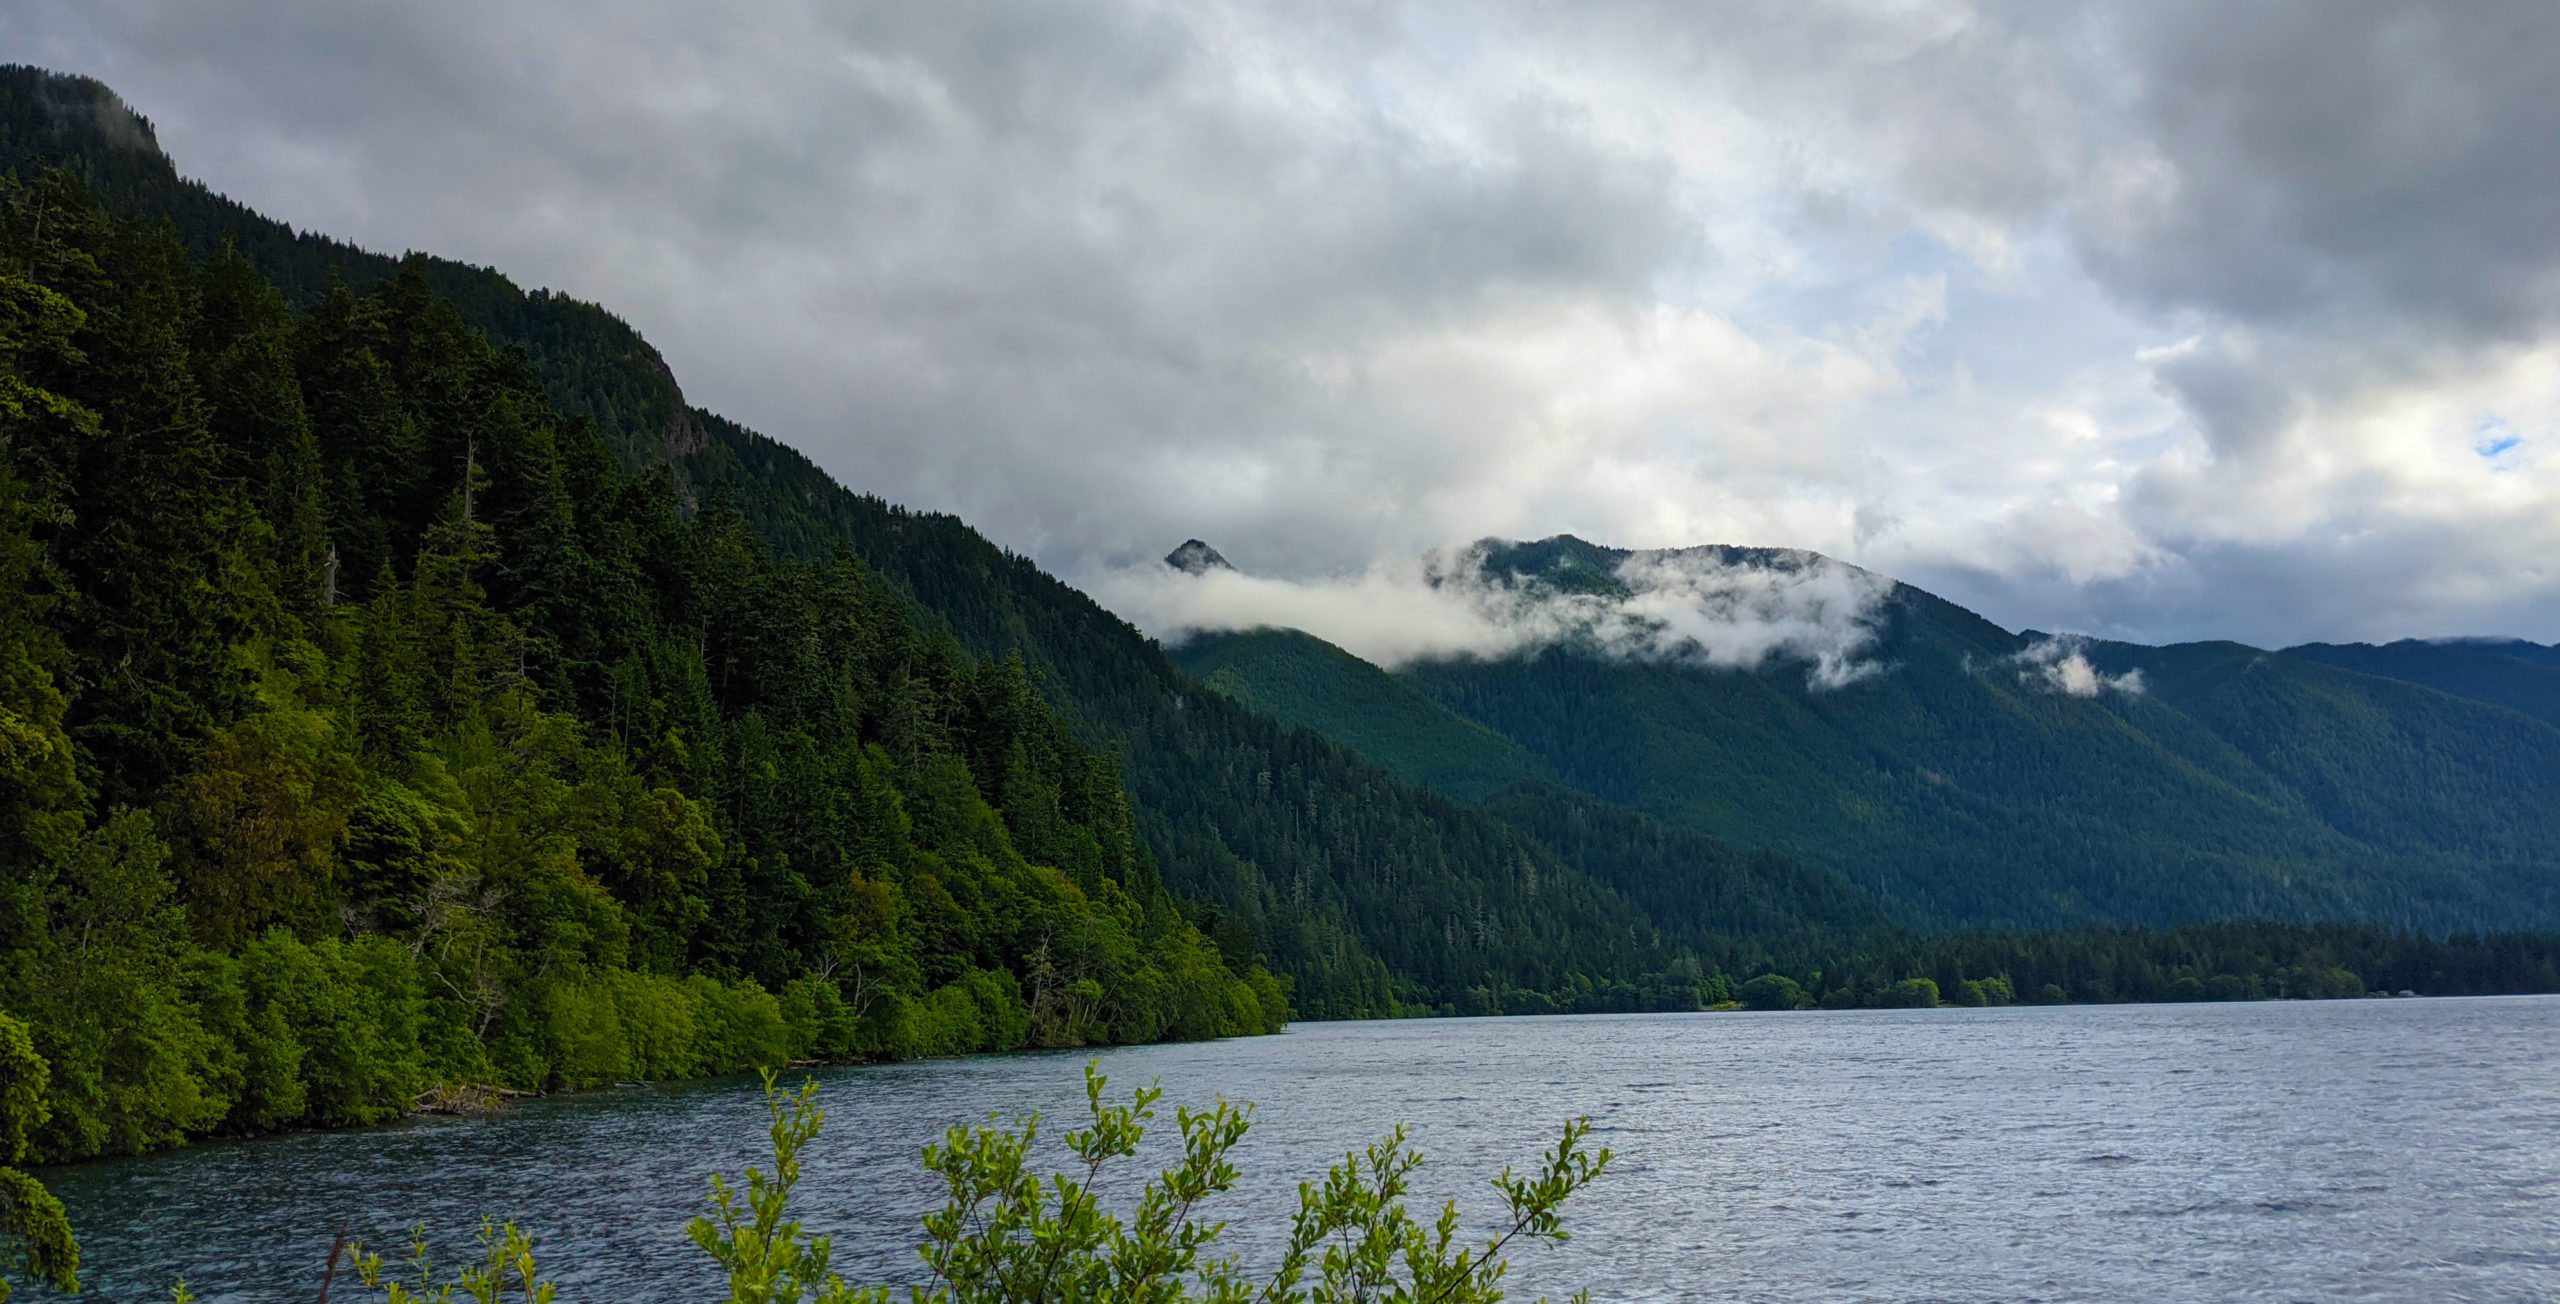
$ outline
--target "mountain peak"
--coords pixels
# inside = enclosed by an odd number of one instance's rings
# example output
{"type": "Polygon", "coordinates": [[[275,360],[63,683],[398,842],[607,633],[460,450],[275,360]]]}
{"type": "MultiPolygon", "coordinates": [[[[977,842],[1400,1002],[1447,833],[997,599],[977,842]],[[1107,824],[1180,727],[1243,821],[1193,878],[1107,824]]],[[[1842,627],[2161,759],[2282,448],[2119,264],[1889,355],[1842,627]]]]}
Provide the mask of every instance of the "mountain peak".
{"type": "Polygon", "coordinates": [[[1194,575],[1220,570],[1231,571],[1237,569],[1213,547],[1198,538],[1188,539],[1164,557],[1164,563],[1177,570],[1194,575]]]}
{"type": "Polygon", "coordinates": [[[1790,573],[1841,570],[1865,574],[1857,568],[1812,551],[1788,548],[1708,544],[1669,548],[1621,548],[1562,533],[1535,540],[1481,539],[1468,550],[1466,564],[1488,576],[1511,581],[1533,581],[1566,591],[1625,597],[1624,569],[1632,564],[1642,567],[1664,566],[1689,571],[1735,568],[1790,573]]]}
{"type": "Polygon", "coordinates": [[[59,73],[27,65],[0,65],[15,91],[25,95],[41,112],[46,143],[57,147],[77,135],[110,149],[164,158],[152,126],[108,85],[88,76],[59,73]]]}

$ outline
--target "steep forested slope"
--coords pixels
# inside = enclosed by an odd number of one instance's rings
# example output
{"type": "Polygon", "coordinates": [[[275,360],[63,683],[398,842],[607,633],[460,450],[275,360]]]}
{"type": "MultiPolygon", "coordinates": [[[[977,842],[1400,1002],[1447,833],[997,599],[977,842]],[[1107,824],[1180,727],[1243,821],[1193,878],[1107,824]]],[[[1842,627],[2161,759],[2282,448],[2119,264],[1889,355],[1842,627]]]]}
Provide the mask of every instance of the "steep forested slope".
{"type": "MultiPolygon", "coordinates": [[[[1533,837],[1633,901],[1664,927],[1726,942],[1817,935],[1860,938],[1885,931],[1891,920],[1877,902],[1837,874],[1777,852],[1740,848],[1556,784],[1529,781],[1506,789],[1486,800],[1484,809],[1533,837]]],[[[1729,967],[1748,969],[1748,960],[1731,960],[1729,967]]]]}
{"type": "Polygon", "coordinates": [[[1633,903],[1659,926],[1685,938],[1734,940],[1809,933],[1856,934],[1887,926],[1886,912],[1837,874],[1769,850],[1744,850],[1552,781],[1547,766],[1511,740],[1436,703],[1405,681],[1298,630],[1261,630],[1198,637],[1177,648],[1177,657],[1209,690],[1270,711],[1279,718],[1335,738],[1419,783],[1480,807],[1633,903]]]}
{"type": "Polygon", "coordinates": [[[1279,720],[1331,737],[1398,774],[1463,801],[1478,801],[1518,782],[1552,777],[1545,763],[1502,734],[1451,711],[1406,682],[1312,636],[1288,629],[1198,636],[1172,649],[1177,660],[1201,685],[1279,720]]]}
{"type": "Polygon", "coordinates": [[[1671,999],[1690,985],[1674,944],[1656,938],[1653,922],[1579,867],[1482,812],[1421,790],[1339,740],[1304,732],[1195,683],[1152,641],[1084,595],[945,514],[918,513],[842,489],[794,450],[705,413],[697,416],[714,449],[735,449],[734,471],[711,472],[702,458],[688,462],[705,494],[730,493],[768,535],[782,541],[845,540],[975,649],[1024,656],[1063,710],[1121,748],[1141,824],[1171,886],[1258,935],[1276,967],[1294,978],[1297,1008],[1328,1018],[1420,1005],[1469,1005],[1478,990],[1570,992],[1565,1008],[1623,1008],[1671,999]]]}
{"type": "Polygon", "coordinates": [[[2560,865],[2560,730],[2522,714],[2424,687],[2229,643],[2206,643],[2146,649],[2104,644],[2091,654],[2107,663],[2141,667],[2152,698],[2204,726],[2293,794],[2324,825],[2366,846],[2413,858],[2441,855],[2528,865],[2560,865]]]}
{"type": "Polygon", "coordinates": [[[380,1119],[444,1082],[559,1085],[698,1073],[807,1055],[895,1055],[1263,1032],[1286,1016],[1279,983],[1196,929],[1155,875],[1111,759],[1083,745],[1013,661],[974,659],[855,558],[781,559],[731,511],[682,516],[669,492],[622,469],[591,422],[555,412],[519,356],[493,351],[411,265],[360,297],[337,285],[300,313],[236,251],[194,261],[164,221],[111,217],[59,172],[29,185],[0,177],[0,1008],[26,1023],[45,1064],[38,1152],[49,1159],[145,1149],[200,1133],[380,1119]]]}
{"type": "MultiPolygon", "coordinates": [[[[914,512],[842,488],[790,447],[686,405],[663,361],[628,326],[596,307],[545,292],[523,293],[497,273],[414,255],[405,263],[472,328],[517,351],[559,411],[586,419],[627,468],[667,473],[681,501],[713,513],[730,509],[783,556],[822,559],[845,547],[978,657],[1020,657],[1031,683],[1089,739],[1120,754],[1141,840],[1202,925],[1237,949],[1258,948],[1294,980],[1297,1008],[1321,1016],[1447,1004],[1478,988],[1565,982],[1607,1004],[1629,1002],[1668,971],[1669,954],[1628,904],[1495,820],[1420,792],[1353,753],[1196,690],[1152,642],[1077,592],[948,515],[914,512]],[[1534,867],[1544,895],[1532,901],[1510,886],[1520,866],[1534,867]]],[[[18,67],[0,73],[0,167],[28,174],[61,165],[91,180],[111,210],[168,217],[183,245],[200,257],[231,244],[300,304],[324,296],[334,279],[356,289],[383,282],[403,264],[276,223],[180,178],[140,120],[98,83],[18,67]]]]}
{"type": "MultiPolygon", "coordinates": [[[[179,240],[199,259],[232,245],[296,307],[308,307],[339,283],[361,295],[398,272],[404,261],[264,217],[180,175],[144,120],[101,82],[20,65],[0,65],[0,168],[29,181],[58,166],[76,171],[99,203],[112,212],[168,218],[179,240]]],[[[430,257],[414,260],[430,291],[453,305],[474,329],[524,354],[548,399],[561,412],[588,418],[627,464],[661,467],[701,447],[680,390],[659,355],[629,325],[597,305],[546,291],[523,291],[495,270],[430,257]]]]}

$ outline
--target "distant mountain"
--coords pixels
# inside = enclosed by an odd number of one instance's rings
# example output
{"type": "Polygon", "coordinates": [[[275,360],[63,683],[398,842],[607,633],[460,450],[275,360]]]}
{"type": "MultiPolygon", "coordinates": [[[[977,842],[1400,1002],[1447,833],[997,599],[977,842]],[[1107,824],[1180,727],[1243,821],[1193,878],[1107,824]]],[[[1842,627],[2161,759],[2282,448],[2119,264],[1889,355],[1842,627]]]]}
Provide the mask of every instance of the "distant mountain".
{"type": "Polygon", "coordinates": [[[1191,539],[1184,542],[1164,558],[1165,564],[1177,570],[1193,574],[1200,574],[1212,571],[1231,571],[1235,569],[1229,561],[1213,547],[1198,539],[1191,539]]]}
{"type": "MultiPolygon", "coordinates": [[[[1664,927],[1691,936],[1743,939],[1801,939],[1810,932],[1861,938],[1884,934],[1894,922],[1888,911],[1843,876],[1779,852],[1745,849],[1552,783],[1524,781],[1489,797],[1484,807],[1624,895],[1664,927]]],[[[1798,945],[1797,950],[1827,951],[1834,959],[1845,948],[1798,945]]]]}
{"type": "Polygon", "coordinates": [[[2288,655],[2366,674],[2406,681],[2454,695],[2513,709],[2550,724],[2560,725],[2560,647],[2509,639],[2452,639],[2444,640],[2405,640],[2383,645],[2313,643],[2286,649],[2288,655]]]}
{"type": "MultiPolygon", "coordinates": [[[[2167,922],[2238,917],[2352,920],[2432,929],[2552,926],[2560,914],[2560,731],[2532,707],[2554,665],[2529,645],[2394,645],[2390,677],[2331,663],[2337,652],[2274,653],[2222,643],[2153,648],[2014,633],[1928,593],[1805,553],[1724,547],[1639,554],[1563,536],[1527,543],[1490,542],[1469,552],[1476,573],[1441,580],[1482,584],[1514,601],[1551,594],[1593,631],[1506,656],[1419,661],[1390,678],[1521,747],[1567,786],[1734,846],[1770,848],[1844,874],[1901,917],[1953,928],[2167,922]],[[1623,631],[1656,629],[1628,612],[1663,612],[1666,591],[1711,609],[1701,632],[1764,635],[1805,612],[1752,606],[1778,577],[1830,574],[1873,585],[1868,605],[1821,652],[1800,641],[1744,669],[1719,664],[1668,626],[1630,645],[1623,631]],[[1689,589],[1659,587],[1673,571],[1689,589]]],[[[1442,727],[1381,738],[1379,670],[1309,654],[1289,633],[1267,631],[1203,639],[1182,654],[1229,692],[1330,735],[1461,797],[1484,793],[1513,754],[1442,727]]]]}
{"type": "Polygon", "coordinates": [[[1680,936],[1774,937],[1813,932],[1881,929],[1890,921],[1873,899],[1837,874],[1777,852],[1744,850],[1556,783],[1546,763],[1506,737],[1443,706],[1403,680],[1298,630],[1267,630],[1193,639],[1177,647],[1176,656],[1207,688],[1348,744],[1399,774],[1476,803],[1637,905],[1658,925],[1680,936]],[[1269,703],[1255,691],[1255,684],[1269,686],[1269,703]]]}

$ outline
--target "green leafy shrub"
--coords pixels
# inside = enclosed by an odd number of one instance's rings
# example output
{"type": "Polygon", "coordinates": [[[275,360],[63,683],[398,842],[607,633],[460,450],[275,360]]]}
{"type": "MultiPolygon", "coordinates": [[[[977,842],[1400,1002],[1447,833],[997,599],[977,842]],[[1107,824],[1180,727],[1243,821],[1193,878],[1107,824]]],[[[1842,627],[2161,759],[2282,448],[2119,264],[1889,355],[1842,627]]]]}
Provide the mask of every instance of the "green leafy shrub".
{"type": "Polygon", "coordinates": [[[324,1125],[366,1124],[406,1113],[429,1077],[419,1046],[426,1005],[414,959],[405,947],[378,935],[345,942],[330,938],[308,943],[277,928],[248,944],[241,956],[244,985],[254,1006],[281,1014],[283,1023],[302,1044],[301,1081],[306,1099],[304,1119],[324,1125]]]}
{"type": "Polygon", "coordinates": [[[696,1062],[704,1072],[721,1072],[750,1067],[780,1065],[790,1058],[790,1032],[779,1001],[756,984],[741,981],[723,982],[697,973],[684,981],[698,1004],[696,1062]]]}
{"type": "Polygon", "coordinates": [[[923,1056],[953,1055],[982,1050],[1009,1049],[1023,1045],[1031,1020],[1018,983],[1008,971],[973,969],[934,991],[910,1010],[906,1053],[923,1056]]]}
{"type": "Polygon", "coordinates": [[[1737,996],[1745,1007],[1755,1010],[1791,1010],[1801,1008],[1811,1003],[1801,986],[1792,979],[1780,974],[1764,974],[1743,984],[1737,996]]]}
{"type": "MultiPolygon", "coordinates": [[[[747,1169],[742,1187],[717,1174],[710,1179],[710,1212],[687,1225],[688,1238],[725,1271],[728,1304],[1062,1304],[1089,1301],[1106,1304],[1484,1304],[1501,1299],[1511,1251],[1525,1243],[1568,1240],[1560,1209],[1611,1165],[1611,1151],[1586,1149],[1588,1120],[1571,1121],[1531,1175],[1506,1170],[1493,1181],[1506,1206],[1498,1231],[1482,1243],[1463,1240],[1454,1200],[1425,1223],[1405,1206],[1412,1175],[1424,1162],[1401,1128],[1332,1167],[1323,1182],[1303,1184],[1287,1242],[1270,1268],[1249,1274],[1237,1256],[1216,1253],[1227,1224],[1209,1217],[1204,1206],[1236,1185],[1241,1173],[1229,1156],[1251,1127],[1253,1111],[1222,1101],[1206,1109],[1176,1109],[1181,1156],[1124,1202],[1105,1199],[1117,1166],[1133,1159],[1156,1113],[1159,1088],[1140,1088],[1123,1105],[1106,1100],[1108,1080],[1090,1063],[1086,1069],[1087,1125],[1063,1135],[1069,1171],[1044,1175],[1034,1155],[1042,1133],[1036,1115],[1009,1127],[954,1128],[925,1152],[924,1165],[946,1183],[945,1203],[922,1220],[924,1285],[855,1287],[832,1270],[832,1238],[809,1235],[790,1211],[804,1174],[800,1156],[824,1123],[814,1081],[787,1093],[765,1074],[772,1167],[747,1169]]],[[[555,1288],[541,1277],[529,1238],[511,1224],[483,1226],[481,1260],[440,1283],[420,1236],[402,1273],[360,1246],[353,1250],[357,1280],[379,1304],[447,1304],[456,1299],[548,1304],[555,1288]]]]}
{"type": "Polygon", "coordinates": [[[610,969],[567,977],[546,986],[542,996],[546,1070],[529,1085],[580,1089],[634,1079],[671,1080],[781,1064],[794,1057],[795,1032],[784,1003],[750,982],[723,982],[701,974],[683,978],[610,969]]]}
{"type": "MultiPolygon", "coordinates": [[[[36,1050],[24,1023],[0,1013],[0,1242],[12,1246],[19,1266],[31,1276],[65,1291],[77,1291],[80,1251],[62,1206],[40,1182],[13,1165],[27,1152],[31,1133],[45,1121],[48,1066],[36,1050]]],[[[0,1303],[12,1295],[9,1280],[0,1277],[0,1303]]]]}
{"type": "Polygon", "coordinates": [[[806,975],[787,984],[778,998],[789,1036],[792,1059],[824,1058],[833,1059],[848,1058],[858,1053],[863,1043],[861,1020],[856,1010],[845,1000],[841,988],[835,983],[806,975]]]}

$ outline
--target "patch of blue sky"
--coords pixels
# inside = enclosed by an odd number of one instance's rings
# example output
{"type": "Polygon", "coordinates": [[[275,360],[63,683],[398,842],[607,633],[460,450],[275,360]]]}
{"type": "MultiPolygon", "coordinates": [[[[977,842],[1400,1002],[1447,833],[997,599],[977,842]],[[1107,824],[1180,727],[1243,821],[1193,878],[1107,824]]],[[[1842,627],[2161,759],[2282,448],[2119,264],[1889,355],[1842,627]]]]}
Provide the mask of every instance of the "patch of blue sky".
{"type": "Polygon", "coordinates": [[[2500,417],[2489,416],[2481,419],[2475,426],[2474,452],[2482,458],[2493,461],[2523,444],[2524,439],[2509,422],[2500,417]]]}

